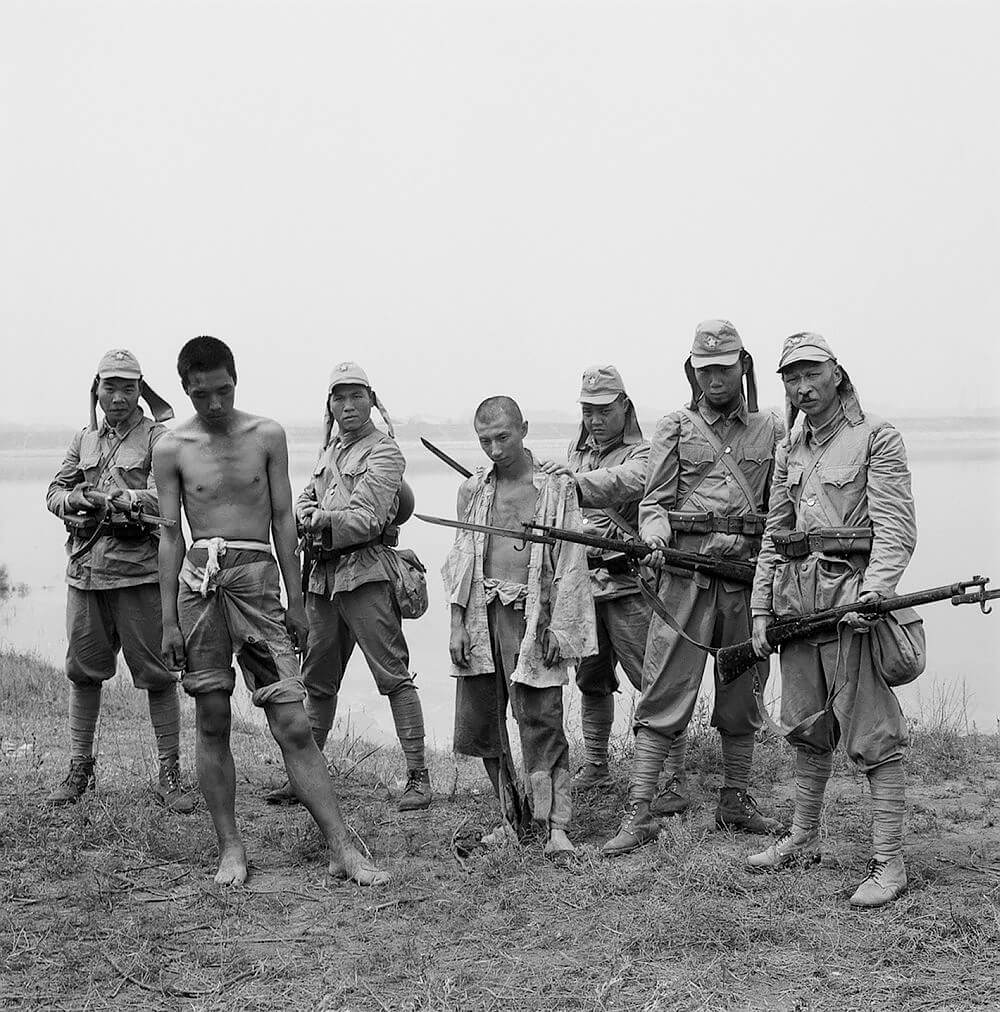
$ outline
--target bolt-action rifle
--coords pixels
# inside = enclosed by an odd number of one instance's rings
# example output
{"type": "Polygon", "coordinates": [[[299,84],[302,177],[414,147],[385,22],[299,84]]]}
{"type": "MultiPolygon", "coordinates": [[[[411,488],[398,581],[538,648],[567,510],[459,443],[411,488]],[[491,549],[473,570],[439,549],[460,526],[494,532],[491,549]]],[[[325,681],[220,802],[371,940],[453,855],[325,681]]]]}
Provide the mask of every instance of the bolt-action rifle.
{"type": "MultiPolygon", "coordinates": [[[[891,596],[870,602],[848,604],[775,621],[767,628],[766,639],[773,649],[791,641],[834,630],[845,615],[854,612],[867,617],[875,617],[899,610],[947,600],[955,606],[978,603],[983,614],[989,614],[992,610],[986,602],[1000,597],[1000,589],[988,590],[989,578],[976,575],[969,580],[903,595],[891,596]]],[[[758,659],[751,639],[731,646],[719,648],[716,655],[716,669],[722,684],[729,684],[756,664],[758,659]]]]}
{"type": "Polygon", "coordinates": [[[528,542],[554,545],[560,542],[575,543],[603,551],[614,552],[630,561],[639,562],[646,559],[655,551],[661,552],[665,563],[672,568],[689,573],[700,573],[749,586],[753,584],[754,564],[747,562],[727,559],[723,557],[680,551],[673,549],[657,549],[640,541],[627,541],[597,536],[544,524],[526,523],[518,529],[508,529],[416,514],[419,519],[429,523],[507,538],[522,542],[516,550],[523,550],[528,542]]]}

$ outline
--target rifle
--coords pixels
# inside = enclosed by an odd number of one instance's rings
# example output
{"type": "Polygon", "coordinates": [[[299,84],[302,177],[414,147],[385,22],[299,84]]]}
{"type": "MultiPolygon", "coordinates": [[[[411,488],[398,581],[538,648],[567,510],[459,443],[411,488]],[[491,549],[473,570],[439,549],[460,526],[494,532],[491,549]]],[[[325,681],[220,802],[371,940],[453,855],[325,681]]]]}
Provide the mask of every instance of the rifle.
{"type": "MultiPolygon", "coordinates": [[[[883,615],[899,610],[947,600],[955,606],[978,603],[983,614],[989,614],[992,609],[987,606],[987,602],[1000,597],[1000,589],[988,590],[989,578],[978,575],[969,580],[903,595],[892,596],[863,604],[853,603],[775,621],[767,629],[766,640],[774,649],[788,642],[836,629],[844,615],[854,612],[870,617],[883,615]]],[[[721,683],[729,684],[759,661],[751,639],[731,646],[719,648],[716,657],[716,667],[721,683]]]]}
{"type": "Polygon", "coordinates": [[[524,523],[520,530],[506,529],[416,514],[417,518],[429,523],[512,539],[523,542],[518,550],[523,550],[527,542],[553,545],[563,542],[574,543],[604,551],[615,552],[631,561],[639,562],[659,550],[668,566],[691,573],[698,572],[750,586],[753,582],[754,568],[752,563],[730,560],[721,557],[668,549],[656,549],[642,542],[606,538],[544,524],[524,523]]]}

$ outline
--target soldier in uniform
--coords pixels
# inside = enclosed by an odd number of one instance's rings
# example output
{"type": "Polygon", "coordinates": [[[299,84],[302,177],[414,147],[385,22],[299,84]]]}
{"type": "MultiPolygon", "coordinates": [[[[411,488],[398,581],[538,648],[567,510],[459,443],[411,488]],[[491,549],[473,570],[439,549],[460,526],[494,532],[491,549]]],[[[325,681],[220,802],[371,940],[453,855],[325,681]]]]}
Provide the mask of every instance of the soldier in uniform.
{"type": "MultiPolygon", "coordinates": [[[[915,549],[916,525],[909,470],[902,438],[894,426],[863,411],[852,384],[823,337],[802,332],[785,340],[779,366],[787,397],[789,435],[778,451],[770,506],[752,597],[754,643],[760,658],[772,652],[764,634],[773,619],[892,595],[915,549]],[[799,411],[805,420],[792,428],[799,411]],[[791,551],[805,540],[805,551],[791,551]]],[[[782,676],[781,718],[796,749],[795,809],[791,831],[765,850],[748,858],[751,869],[769,870],[819,858],[818,828],[825,786],[831,771],[833,751],[842,735],[847,754],[869,778],[873,812],[873,853],[867,876],[850,899],[855,907],[877,907],[894,900],[905,888],[907,880],[902,853],[904,802],[903,751],[907,743],[906,723],[895,696],[880,673],[871,645],[871,620],[852,612],[833,635],[788,643],[779,651],[782,676]]]]}
{"type": "MultiPolygon", "coordinates": [[[[307,612],[310,634],[303,665],[303,678],[307,692],[306,709],[317,745],[322,751],[334,721],[340,685],[355,644],[361,647],[380,693],[388,698],[407,769],[407,780],[397,808],[402,811],[426,809],[433,799],[425,757],[423,712],[409,666],[409,653],[393,588],[391,549],[399,534],[395,523],[406,461],[392,435],[392,426],[363,369],[355,362],[338,363],[330,376],[325,422],[327,436],[312,478],[296,501],[296,516],[301,529],[322,542],[308,577],[307,612]],[[371,422],[372,409],[378,407],[390,431],[384,434],[371,422]]],[[[294,803],[295,793],[287,785],[267,795],[269,803],[294,803]]]]}
{"type": "MultiPolygon", "coordinates": [[[[589,367],[583,374],[579,402],[581,406],[581,427],[568,449],[568,468],[547,462],[541,466],[548,473],[569,475],[574,479],[582,505],[586,531],[597,536],[620,539],[637,535],[639,503],[644,493],[649,450],[621,376],[613,365],[589,367]]],[[[614,717],[614,694],[620,688],[615,666],[620,666],[636,691],[641,689],[644,651],[652,613],[623,557],[591,548],[588,555],[597,626],[598,654],[581,659],[576,669],[576,682],[581,694],[581,718],[585,760],[572,779],[575,789],[591,789],[609,785],[608,745],[614,717]]],[[[682,767],[687,736],[677,736],[671,761],[682,767]]]]}
{"type": "MultiPolygon", "coordinates": [[[[778,417],[758,411],[753,364],[734,326],[726,320],[708,320],[697,327],[690,357],[684,366],[693,392],[689,406],[660,420],[652,444],[645,493],[639,509],[641,540],[656,546],[746,560],[754,554],[763,528],[776,444],[783,430],[778,417]]],[[[620,855],[654,840],[659,830],[658,816],[678,811],[686,801],[682,768],[668,769],[672,777],[655,800],[659,772],[677,737],[685,733],[695,708],[707,658],[704,652],[654,614],[646,646],[642,694],[635,714],[636,744],[629,803],[618,834],[604,846],[604,854],[620,855]]],[[[780,825],[760,812],[748,789],[755,733],[762,723],[748,678],[725,687],[716,679],[712,724],[721,732],[725,778],[716,810],[717,826],[766,834],[780,825]]],[[[750,633],[749,588],[698,573],[665,577],[660,599],[688,638],[717,648],[746,639],[750,633]]]]}
{"type": "Polygon", "coordinates": [[[179,757],[179,708],[176,679],[160,657],[161,623],[158,586],[157,541],[152,529],[133,518],[140,511],[158,514],[158,496],[152,473],[152,449],[166,431],[160,422],[173,417],[173,410],[146,385],[138,360],[128,349],[109,350],[101,359],[91,391],[91,426],[76,434],[47,492],[47,509],[67,521],[70,537],[67,543],[67,675],[71,683],[69,711],[71,751],[68,777],[47,796],[55,806],[75,802],[95,781],[94,737],[100,710],[102,683],[115,675],[118,653],[123,652],[136,688],[146,691],[159,759],[159,779],[153,795],[172,811],[190,812],[195,805],[191,796],[181,791],[179,757]],[[147,416],[139,404],[140,397],[147,401],[156,419],[147,416]],[[104,415],[99,424],[97,406],[104,415]]]}

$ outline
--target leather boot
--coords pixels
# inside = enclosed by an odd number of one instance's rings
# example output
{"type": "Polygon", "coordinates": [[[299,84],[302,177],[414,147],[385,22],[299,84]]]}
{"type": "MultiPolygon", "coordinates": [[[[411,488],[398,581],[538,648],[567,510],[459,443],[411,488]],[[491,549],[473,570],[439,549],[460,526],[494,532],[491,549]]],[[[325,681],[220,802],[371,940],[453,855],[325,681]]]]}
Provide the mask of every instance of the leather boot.
{"type": "Polygon", "coordinates": [[[902,856],[898,855],[885,861],[874,858],[868,864],[866,879],[860,884],[850,900],[850,904],[855,907],[872,908],[884,905],[894,900],[907,888],[907,876],[902,856]]]}
{"type": "Polygon", "coordinates": [[[794,842],[792,834],[788,832],[764,851],[747,856],[747,864],[750,870],[759,871],[774,871],[800,864],[818,863],[821,858],[818,841],[818,831],[809,834],[803,841],[794,842]]]}
{"type": "Polygon", "coordinates": [[[683,791],[680,781],[677,777],[672,777],[654,798],[650,806],[650,812],[658,818],[671,816],[680,814],[687,810],[690,805],[690,799],[683,791]]]}
{"type": "Polygon", "coordinates": [[[650,803],[645,801],[630,802],[626,810],[617,835],[605,843],[601,850],[604,856],[613,857],[625,854],[655,841],[660,831],[659,821],[650,813],[650,803]]]}
{"type": "Polygon", "coordinates": [[[757,834],[777,834],[785,828],[780,821],[763,815],[752,796],[746,791],[734,788],[722,788],[716,811],[716,826],[721,829],[740,830],[757,834]]]}
{"type": "Polygon", "coordinates": [[[47,798],[47,803],[54,805],[61,805],[75,803],[83,794],[87,790],[93,788],[95,781],[95,770],[96,757],[72,757],[68,774],[62,783],[50,792],[47,798]]]}
{"type": "Polygon", "coordinates": [[[180,780],[180,769],[177,757],[172,757],[160,761],[160,766],[158,784],[152,788],[153,793],[158,802],[170,811],[182,814],[189,814],[194,810],[196,802],[192,793],[183,791],[180,780]]]}
{"type": "Polygon", "coordinates": [[[432,792],[428,770],[424,768],[419,770],[408,770],[406,784],[397,806],[398,810],[402,812],[407,812],[427,809],[430,805],[432,800],[432,792]]]}

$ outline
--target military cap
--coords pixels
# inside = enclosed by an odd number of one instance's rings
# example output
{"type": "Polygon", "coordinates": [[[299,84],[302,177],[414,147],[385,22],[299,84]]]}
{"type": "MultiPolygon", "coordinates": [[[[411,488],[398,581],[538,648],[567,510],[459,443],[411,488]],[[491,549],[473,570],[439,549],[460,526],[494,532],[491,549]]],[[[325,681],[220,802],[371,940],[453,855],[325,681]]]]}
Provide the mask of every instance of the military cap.
{"type": "Polygon", "coordinates": [[[97,371],[97,375],[101,380],[113,377],[136,380],[142,379],[142,371],[138,360],[132,352],[126,349],[112,349],[105,353],[101,359],[97,371]]]}
{"type": "Polygon", "coordinates": [[[621,395],[625,393],[624,383],[617,369],[613,365],[588,367],[583,373],[579,403],[583,404],[606,405],[614,402],[621,395]]]}
{"type": "Polygon", "coordinates": [[[330,390],[339,385],[360,385],[371,389],[371,384],[364,370],[355,361],[345,361],[336,365],[331,372],[328,386],[330,390]]]}
{"type": "Polygon", "coordinates": [[[691,363],[695,370],[715,365],[722,366],[731,366],[739,361],[743,346],[740,336],[732,323],[726,320],[714,319],[701,322],[696,328],[691,354],[691,363]]]}
{"type": "Polygon", "coordinates": [[[836,361],[836,357],[825,338],[818,334],[806,332],[802,332],[786,338],[783,345],[777,372],[780,373],[791,364],[802,361],[822,362],[827,361],[836,361]]]}

